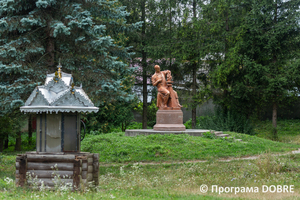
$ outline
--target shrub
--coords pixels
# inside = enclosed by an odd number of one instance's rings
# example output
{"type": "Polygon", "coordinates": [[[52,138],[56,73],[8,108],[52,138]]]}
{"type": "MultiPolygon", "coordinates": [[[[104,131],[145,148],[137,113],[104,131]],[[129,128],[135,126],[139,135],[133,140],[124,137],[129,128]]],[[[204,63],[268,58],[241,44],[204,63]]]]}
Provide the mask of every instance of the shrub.
{"type": "MultiPolygon", "coordinates": [[[[229,111],[225,113],[219,108],[218,107],[215,111],[214,115],[210,115],[197,117],[197,121],[196,122],[197,128],[203,129],[207,129],[221,131],[230,131],[252,135],[256,134],[254,133],[254,127],[249,119],[242,115],[237,112],[231,111],[229,111]]],[[[191,119],[185,123],[186,128],[191,128],[191,119]]]]}
{"type": "Polygon", "coordinates": [[[86,125],[87,130],[90,131],[94,131],[104,133],[124,131],[128,128],[127,127],[133,120],[134,119],[133,115],[132,110],[136,105],[136,102],[137,101],[133,100],[129,102],[114,101],[112,102],[103,102],[99,107],[99,111],[96,113],[91,113],[86,115],[82,115],[82,118],[86,125]]]}
{"type": "MultiPolygon", "coordinates": [[[[153,127],[156,123],[156,113],[158,109],[156,105],[157,100],[155,98],[149,105],[148,103],[147,110],[147,126],[153,127]]],[[[142,116],[143,110],[143,102],[141,102],[133,109],[135,110],[141,114],[142,116]]]]}
{"type": "Polygon", "coordinates": [[[210,139],[215,139],[216,137],[217,136],[213,133],[209,132],[204,132],[206,133],[203,133],[202,137],[210,139]]]}
{"type": "MultiPolygon", "coordinates": [[[[192,119],[191,118],[184,123],[184,124],[187,130],[188,129],[192,129],[192,119]]],[[[197,117],[196,120],[196,124],[199,124],[200,120],[199,122],[199,117],[197,117]]]]}

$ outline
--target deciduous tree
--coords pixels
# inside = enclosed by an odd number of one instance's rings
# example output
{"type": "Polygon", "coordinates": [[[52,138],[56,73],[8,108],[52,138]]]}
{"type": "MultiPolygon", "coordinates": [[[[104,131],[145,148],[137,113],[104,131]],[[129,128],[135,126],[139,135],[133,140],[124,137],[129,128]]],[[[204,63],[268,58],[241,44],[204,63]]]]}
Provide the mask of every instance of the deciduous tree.
{"type": "Polygon", "coordinates": [[[227,101],[233,102],[227,105],[246,114],[251,115],[255,109],[259,109],[261,105],[272,105],[273,109],[273,113],[272,118],[274,130],[274,137],[277,138],[277,112],[278,106],[285,104],[290,97],[297,94],[296,84],[299,79],[299,39],[300,35],[299,28],[299,11],[300,1],[268,0],[249,0],[240,2],[239,6],[244,5],[245,15],[242,16],[241,24],[232,35],[234,43],[231,47],[226,49],[226,59],[217,68],[215,72],[215,83],[228,92],[227,101]]]}

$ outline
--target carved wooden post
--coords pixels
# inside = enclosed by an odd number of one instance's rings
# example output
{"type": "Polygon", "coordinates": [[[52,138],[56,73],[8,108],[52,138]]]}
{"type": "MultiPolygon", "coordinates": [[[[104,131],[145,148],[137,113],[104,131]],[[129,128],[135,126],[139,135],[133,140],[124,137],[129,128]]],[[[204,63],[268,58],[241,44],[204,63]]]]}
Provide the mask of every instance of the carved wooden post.
{"type": "Polygon", "coordinates": [[[74,162],[74,175],[73,179],[74,189],[79,189],[80,187],[81,172],[81,168],[82,160],[78,159],[75,159],[74,162]]]}
{"type": "Polygon", "coordinates": [[[92,154],[94,155],[93,164],[94,171],[93,172],[93,180],[96,186],[97,185],[99,184],[99,154],[95,153],[97,154],[92,154]]]}
{"type": "Polygon", "coordinates": [[[17,186],[24,186],[26,181],[27,165],[27,156],[25,155],[21,155],[17,157],[16,162],[16,180],[17,186]]]}

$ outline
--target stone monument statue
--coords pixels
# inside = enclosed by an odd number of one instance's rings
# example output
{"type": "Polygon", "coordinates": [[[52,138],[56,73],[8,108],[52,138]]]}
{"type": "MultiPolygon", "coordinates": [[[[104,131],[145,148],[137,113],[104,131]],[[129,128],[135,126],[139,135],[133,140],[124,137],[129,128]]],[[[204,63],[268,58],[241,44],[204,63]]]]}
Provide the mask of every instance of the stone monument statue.
{"type": "Polygon", "coordinates": [[[179,104],[177,92],[173,90],[172,85],[173,81],[172,80],[171,72],[170,70],[160,71],[160,66],[158,65],[154,65],[155,73],[152,77],[152,82],[153,86],[156,86],[158,91],[157,100],[157,107],[160,109],[180,108],[183,107],[179,104]],[[167,75],[167,81],[166,78],[165,78],[167,75]]]}
{"type": "Polygon", "coordinates": [[[156,86],[158,91],[157,98],[157,106],[159,109],[156,115],[156,124],[152,130],[167,131],[184,131],[185,127],[183,124],[183,114],[181,110],[181,105],[179,104],[177,92],[173,90],[172,86],[173,80],[172,82],[171,70],[160,71],[160,65],[154,65],[155,72],[151,79],[153,86],[156,86]]]}

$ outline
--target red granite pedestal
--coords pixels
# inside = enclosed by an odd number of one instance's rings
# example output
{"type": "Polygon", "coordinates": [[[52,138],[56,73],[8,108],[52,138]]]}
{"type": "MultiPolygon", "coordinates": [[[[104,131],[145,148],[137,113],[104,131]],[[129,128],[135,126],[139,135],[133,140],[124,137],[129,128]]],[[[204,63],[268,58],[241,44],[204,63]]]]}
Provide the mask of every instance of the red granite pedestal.
{"type": "Polygon", "coordinates": [[[156,114],[156,124],[153,128],[153,130],[158,131],[185,131],[186,129],[184,125],[183,124],[183,113],[181,110],[181,108],[169,108],[169,107],[165,109],[159,109],[156,114]]]}

